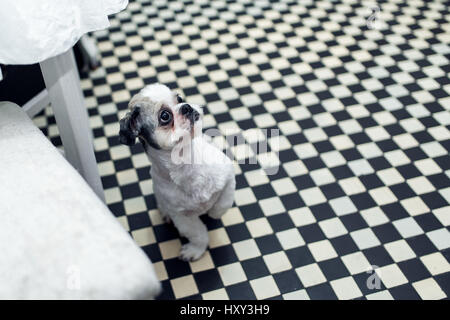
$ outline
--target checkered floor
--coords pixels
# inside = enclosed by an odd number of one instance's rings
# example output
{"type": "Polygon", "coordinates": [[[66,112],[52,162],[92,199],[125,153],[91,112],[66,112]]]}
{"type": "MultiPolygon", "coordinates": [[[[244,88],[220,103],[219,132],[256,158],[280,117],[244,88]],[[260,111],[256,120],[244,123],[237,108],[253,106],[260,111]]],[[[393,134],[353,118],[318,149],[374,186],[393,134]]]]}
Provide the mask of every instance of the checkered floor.
{"type": "MultiPolygon", "coordinates": [[[[108,205],[118,219],[152,260],[164,287],[161,299],[439,299],[450,297],[450,96],[450,11],[446,1],[377,1],[379,10],[372,9],[376,2],[350,0],[336,1],[208,0],[156,1],[130,2],[126,11],[112,17],[110,30],[94,33],[102,56],[100,68],[81,79],[95,139],[95,150],[108,205]],[[205,128],[217,128],[224,134],[239,134],[250,148],[238,146],[230,149],[234,156],[245,163],[236,164],[237,188],[234,207],[220,220],[204,219],[209,229],[210,245],[205,257],[194,263],[181,262],[177,257],[182,241],[173,226],[162,223],[152,190],[150,164],[139,144],[130,148],[118,143],[118,120],[125,112],[129,98],[147,83],[163,82],[186,96],[187,101],[206,105],[205,128]],[[254,148],[265,129],[280,129],[280,137],[270,137],[267,153],[257,154],[254,148]],[[268,162],[280,165],[277,174],[264,174],[268,162]]],[[[51,109],[47,109],[34,120],[57,146],[61,144],[51,109]]]]}

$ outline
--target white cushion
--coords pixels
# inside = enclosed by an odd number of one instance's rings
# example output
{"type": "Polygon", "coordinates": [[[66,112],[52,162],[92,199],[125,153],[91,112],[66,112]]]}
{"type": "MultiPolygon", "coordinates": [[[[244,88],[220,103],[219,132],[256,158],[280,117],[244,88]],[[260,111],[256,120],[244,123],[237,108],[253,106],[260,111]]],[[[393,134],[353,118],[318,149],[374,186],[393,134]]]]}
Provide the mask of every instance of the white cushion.
{"type": "Polygon", "coordinates": [[[153,298],[160,292],[161,287],[151,262],[115,218],[103,202],[99,199],[76,171],[46,138],[19,107],[11,103],[0,102],[0,285],[0,299],[142,299],[153,298]]]}

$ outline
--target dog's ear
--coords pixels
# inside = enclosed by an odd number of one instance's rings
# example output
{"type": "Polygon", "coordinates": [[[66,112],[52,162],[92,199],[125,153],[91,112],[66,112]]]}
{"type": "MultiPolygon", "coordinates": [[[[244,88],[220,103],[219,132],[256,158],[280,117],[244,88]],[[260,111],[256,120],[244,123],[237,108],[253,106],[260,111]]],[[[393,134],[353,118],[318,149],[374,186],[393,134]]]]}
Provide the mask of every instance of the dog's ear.
{"type": "Polygon", "coordinates": [[[137,138],[140,132],[139,115],[141,110],[139,106],[135,106],[131,111],[125,115],[125,117],[120,120],[120,124],[119,139],[120,143],[131,146],[135,144],[137,138]]]}

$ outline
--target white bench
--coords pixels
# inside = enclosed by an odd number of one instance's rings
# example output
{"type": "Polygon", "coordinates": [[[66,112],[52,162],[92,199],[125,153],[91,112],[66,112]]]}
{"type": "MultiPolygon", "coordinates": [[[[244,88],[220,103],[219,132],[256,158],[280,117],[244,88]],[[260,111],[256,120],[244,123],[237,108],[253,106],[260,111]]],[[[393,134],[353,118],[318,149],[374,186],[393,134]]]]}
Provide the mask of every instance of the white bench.
{"type": "Polygon", "coordinates": [[[19,106],[6,102],[0,102],[0,299],[144,299],[153,298],[162,290],[150,260],[136,244],[105,205],[96,195],[77,172],[39,130],[19,106]]]}

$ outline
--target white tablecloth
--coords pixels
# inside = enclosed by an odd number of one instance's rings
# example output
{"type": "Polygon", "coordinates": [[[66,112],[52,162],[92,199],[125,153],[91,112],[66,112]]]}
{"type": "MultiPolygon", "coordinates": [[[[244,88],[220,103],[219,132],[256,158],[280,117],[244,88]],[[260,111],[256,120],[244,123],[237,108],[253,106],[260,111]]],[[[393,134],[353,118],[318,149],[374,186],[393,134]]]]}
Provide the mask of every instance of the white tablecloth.
{"type": "MultiPolygon", "coordinates": [[[[30,64],[37,63],[65,52],[71,48],[80,38],[85,33],[109,27],[108,15],[116,13],[124,9],[128,5],[128,0],[1,0],[0,5],[0,64],[30,64]]],[[[3,78],[0,71],[0,80],[3,78]]]]}

